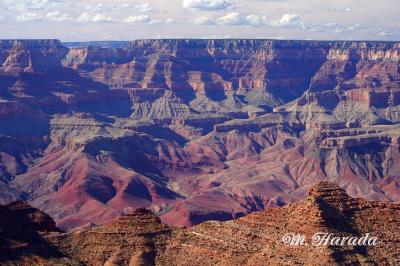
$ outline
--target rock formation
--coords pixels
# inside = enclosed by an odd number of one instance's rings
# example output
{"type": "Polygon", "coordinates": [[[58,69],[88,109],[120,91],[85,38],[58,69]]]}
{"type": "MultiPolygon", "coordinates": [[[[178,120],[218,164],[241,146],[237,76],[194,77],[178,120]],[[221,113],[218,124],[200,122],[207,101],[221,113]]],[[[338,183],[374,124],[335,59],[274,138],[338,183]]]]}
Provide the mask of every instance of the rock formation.
{"type": "MultiPolygon", "coordinates": [[[[15,224],[1,221],[2,236],[9,240],[11,230],[15,239],[32,230],[40,235],[43,243],[29,243],[29,249],[11,247],[6,256],[1,251],[0,260],[1,265],[20,265],[28,258],[35,258],[36,265],[51,263],[61,265],[235,265],[398,265],[400,261],[400,222],[397,218],[400,214],[400,205],[368,201],[349,197],[344,190],[329,182],[320,182],[311,189],[306,199],[289,205],[285,208],[274,208],[250,214],[245,217],[226,222],[209,221],[188,229],[174,227],[163,224],[151,211],[144,209],[126,210],[124,215],[109,224],[97,227],[90,225],[76,229],[68,233],[58,232],[44,214],[21,203],[4,206],[0,209],[21,220],[25,217],[37,217],[28,219],[22,228],[15,224]],[[316,233],[324,233],[343,238],[357,237],[359,239],[367,234],[378,239],[374,245],[363,244],[357,245],[327,245],[311,240],[316,233]],[[307,245],[291,245],[282,241],[283,237],[289,233],[304,235],[307,245]],[[39,248],[46,248],[47,253],[36,253],[39,248]]],[[[11,240],[2,249],[10,247],[11,240]]]]}
{"type": "Polygon", "coordinates": [[[0,265],[79,265],[78,262],[65,256],[55,247],[45,239],[47,234],[58,233],[63,232],[56,227],[54,220],[48,215],[40,211],[21,201],[17,201],[5,206],[0,206],[0,265]]]}

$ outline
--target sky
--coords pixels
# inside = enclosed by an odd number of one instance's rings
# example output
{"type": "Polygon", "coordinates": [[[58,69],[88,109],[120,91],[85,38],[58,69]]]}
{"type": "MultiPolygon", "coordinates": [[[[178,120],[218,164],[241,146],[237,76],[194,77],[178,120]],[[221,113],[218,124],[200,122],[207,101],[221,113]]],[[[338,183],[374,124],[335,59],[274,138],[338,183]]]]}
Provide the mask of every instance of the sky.
{"type": "Polygon", "coordinates": [[[243,0],[150,0],[146,1],[126,0],[18,0],[0,0],[0,39],[33,39],[55,38],[65,41],[123,40],[169,38],[257,38],[280,39],[340,40],[400,40],[400,0],[243,0]]]}

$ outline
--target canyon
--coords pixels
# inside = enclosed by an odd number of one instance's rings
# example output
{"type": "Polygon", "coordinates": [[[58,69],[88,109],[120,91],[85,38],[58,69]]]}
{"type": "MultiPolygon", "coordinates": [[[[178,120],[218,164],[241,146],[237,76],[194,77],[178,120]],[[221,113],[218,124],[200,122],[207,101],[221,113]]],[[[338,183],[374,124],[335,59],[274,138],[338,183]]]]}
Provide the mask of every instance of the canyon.
{"type": "Polygon", "coordinates": [[[128,211],[123,215],[106,225],[92,227],[78,228],[66,233],[57,228],[54,221],[46,214],[21,201],[0,207],[0,264],[6,265],[195,265],[398,265],[400,262],[399,205],[353,198],[349,197],[344,190],[329,182],[318,182],[309,192],[305,199],[282,208],[270,208],[262,212],[255,212],[244,217],[226,222],[209,221],[187,229],[175,227],[164,224],[149,210],[142,208],[128,211]],[[323,245],[311,244],[311,238],[318,232],[329,233],[337,237],[360,237],[367,233],[378,239],[375,245],[323,245]],[[292,245],[283,242],[283,236],[289,232],[304,235],[309,245],[292,245]]]}
{"type": "Polygon", "coordinates": [[[0,204],[6,204],[18,200],[23,200],[51,216],[59,229],[72,230],[108,224],[116,218],[133,209],[148,208],[165,224],[190,227],[209,220],[222,221],[237,219],[250,213],[273,207],[281,207],[305,199],[308,190],[321,180],[335,182],[351,196],[382,202],[400,203],[400,42],[240,40],[139,40],[126,42],[61,43],[57,40],[2,40],[0,44],[0,204]]]}

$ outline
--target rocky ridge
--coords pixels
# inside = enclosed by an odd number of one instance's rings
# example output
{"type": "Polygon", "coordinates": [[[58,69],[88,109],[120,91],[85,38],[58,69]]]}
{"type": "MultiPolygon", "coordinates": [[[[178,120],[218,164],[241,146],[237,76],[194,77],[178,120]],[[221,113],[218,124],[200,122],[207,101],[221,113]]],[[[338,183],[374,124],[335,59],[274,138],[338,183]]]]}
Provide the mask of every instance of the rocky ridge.
{"type": "MultiPolygon", "coordinates": [[[[274,208],[261,212],[256,212],[242,218],[226,222],[209,221],[188,229],[173,227],[161,223],[160,219],[153,215],[151,211],[145,209],[125,210],[125,215],[106,225],[98,227],[89,226],[76,229],[68,233],[57,232],[51,224],[47,232],[40,233],[45,243],[63,255],[60,265],[228,265],[382,265],[398,265],[399,261],[400,247],[399,222],[397,218],[400,213],[400,207],[396,204],[368,201],[349,197],[344,190],[329,182],[320,182],[311,189],[307,198],[297,203],[291,204],[285,208],[274,208]],[[379,239],[376,245],[363,245],[359,246],[347,245],[312,245],[311,238],[317,232],[330,233],[336,237],[362,237],[367,233],[379,239]],[[304,235],[308,245],[292,245],[283,243],[282,238],[285,234],[292,233],[304,235]]],[[[19,260],[13,261],[1,254],[0,258],[3,265],[17,265],[26,259],[36,257],[37,265],[41,265],[61,259],[51,252],[39,262],[40,254],[33,253],[31,249],[19,250],[13,247],[8,255],[20,254],[19,260]]],[[[20,203],[3,207],[17,216],[21,216],[18,206],[26,207],[20,203]]],[[[33,209],[30,209],[30,213],[39,213],[33,209]]],[[[35,249],[38,243],[31,243],[35,249]]],[[[20,230],[28,230],[26,226],[20,230]]]]}

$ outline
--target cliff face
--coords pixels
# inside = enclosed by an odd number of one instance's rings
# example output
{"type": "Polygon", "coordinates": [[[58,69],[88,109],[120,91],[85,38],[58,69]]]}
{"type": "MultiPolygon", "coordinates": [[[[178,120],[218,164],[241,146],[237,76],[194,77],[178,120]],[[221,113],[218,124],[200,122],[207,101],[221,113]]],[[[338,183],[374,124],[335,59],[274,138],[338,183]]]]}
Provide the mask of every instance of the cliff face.
{"type": "Polygon", "coordinates": [[[5,203],[17,199],[27,199],[32,204],[50,214],[63,229],[70,229],[88,223],[104,224],[122,213],[126,207],[149,207],[166,222],[177,225],[193,225],[206,220],[227,220],[270,207],[282,206],[305,198],[307,189],[320,180],[333,179],[351,195],[374,200],[398,202],[400,198],[399,138],[400,106],[400,44],[396,42],[330,42],[251,40],[141,40],[123,43],[77,43],[66,49],[58,40],[0,41],[0,192],[0,202],[5,203]]]}
{"type": "Polygon", "coordinates": [[[382,77],[386,76],[385,82],[389,82],[391,75],[399,79],[396,67],[400,59],[398,43],[350,42],[316,42],[294,41],[244,40],[161,40],[157,41],[134,41],[127,44],[125,49],[88,47],[71,49],[64,64],[84,73],[94,79],[112,86],[121,87],[156,87],[169,88],[173,90],[192,88],[196,91],[214,89],[241,91],[241,90],[264,89],[279,101],[293,100],[309,88],[316,90],[327,89],[332,89],[341,82],[357,77],[360,83],[368,84],[362,73],[367,72],[381,72],[382,77]]]}
{"type": "MultiPolygon", "coordinates": [[[[398,231],[400,210],[398,205],[352,198],[347,195],[344,190],[330,182],[321,182],[314,186],[304,200],[290,205],[286,208],[276,208],[254,213],[242,218],[227,222],[206,222],[188,229],[173,227],[161,223],[159,218],[147,209],[126,210],[125,214],[107,225],[99,226],[88,225],[67,233],[57,232],[51,223],[44,223],[44,219],[28,220],[23,227],[0,221],[1,236],[10,242],[2,242],[0,257],[1,265],[14,265],[23,262],[38,265],[60,264],[65,265],[284,265],[361,265],[365,263],[375,265],[399,265],[399,245],[400,235],[398,231]],[[13,239],[24,239],[33,232],[37,232],[43,242],[29,242],[24,250],[11,245],[13,239]],[[289,233],[304,235],[304,245],[291,245],[284,236],[289,233]],[[344,239],[356,238],[357,245],[349,244],[337,245],[333,238],[344,239]],[[332,234],[328,242],[318,240],[318,233],[332,234]],[[372,245],[371,239],[376,237],[376,244],[372,245]],[[48,224],[48,227],[38,227],[38,225],[48,224]],[[362,240],[368,234],[368,241],[362,240]],[[7,247],[9,252],[2,253],[7,247]]],[[[32,208],[18,204],[1,207],[0,211],[6,211],[17,218],[47,216],[32,208]]]]}
{"type": "Polygon", "coordinates": [[[0,73],[13,73],[30,72],[41,73],[56,70],[61,67],[61,61],[67,53],[68,49],[61,45],[61,42],[54,40],[0,40],[0,73]]]}
{"type": "Polygon", "coordinates": [[[40,211],[21,201],[17,201],[5,206],[0,206],[0,264],[5,265],[52,265],[56,264],[63,265],[79,265],[77,261],[70,259],[65,256],[45,239],[44,234],[53,234],[63,232],[57,228],[53,219],[48,215],[40,211]]]}
{"type": "Polygon", "coordinates": [[[288,100],[300,95],[308,86],[309,80],[324,61],[326,51],[320,47],[305,49],[307,43],[297,43],[298,49],[294,49],[290,44],[277,44],[273,42],[252,40],[244,41],[204,41],[182,40],[166,40],[164,41],[137,41],[129,43],[125,49],[111,49],[90,47],[73,49],[69,52],[68,59],[64,61],[65,65],[71,67],[100,82],[117,87],[153,87],[168,88],[179,93],[184,93],[188,90],[202,93],[220,100],[224,98],[225,91],[246,91],[254,89],[266,90],[271,99],[264,104],[276,106],[277,102],[288,100]],[[286,76],[282,75],[283,71],[290,74],[286,76]],[[279,94],[282,89],[287,92],[283,94],[279,94]]]}

